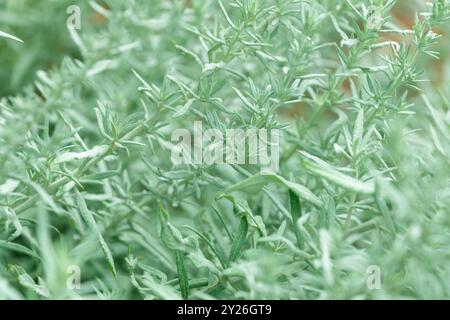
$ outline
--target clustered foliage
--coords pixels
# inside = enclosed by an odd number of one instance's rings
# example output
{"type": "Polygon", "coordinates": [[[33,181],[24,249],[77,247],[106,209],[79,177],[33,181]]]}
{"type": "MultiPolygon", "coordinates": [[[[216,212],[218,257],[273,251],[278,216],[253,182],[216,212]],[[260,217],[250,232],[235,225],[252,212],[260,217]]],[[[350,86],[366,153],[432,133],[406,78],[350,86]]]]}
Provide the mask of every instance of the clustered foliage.
{"type": "Polygon", "coordinates": [[[450,298],[450,178],[449,1],[341,0],[226,0],[79,1],[82,17],[81,30],[66,29],[66,9],[73,1],[6,0],[0,3],[0,123],[0,299],[44,298],[191,299],[309,299],[450,298]],[[256,165],[173,165],[170,160],[171,132],[178,128],[192,129],[193,121],[202,121],[204,128],[280,129],[282,133],[279,173],[262,175],[256,165]],[[371,265],[381,270],[381,287],[375,290],[366,284],[371,265]],[[67,286],[75,280],[77,267],[81,273],[81,287],[67,286]]]}

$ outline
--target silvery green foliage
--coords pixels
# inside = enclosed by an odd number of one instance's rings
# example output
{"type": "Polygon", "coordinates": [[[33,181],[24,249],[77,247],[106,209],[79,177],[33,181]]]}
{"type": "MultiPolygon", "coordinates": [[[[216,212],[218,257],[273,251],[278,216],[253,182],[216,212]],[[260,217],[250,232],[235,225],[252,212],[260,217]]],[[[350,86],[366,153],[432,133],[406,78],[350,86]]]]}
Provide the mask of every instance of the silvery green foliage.
{"type": "Polygon", "coordinates": [[[0,3],[0,55],[3,92],[12,95],[0,99],[0,299],[43,298],[251,299],[450,298],[449,206],[450,100],[448,69],[448,38],[450,5],[447,0],[429,2],[330,0],[309,1],[283,0],[83,1],[80,29],[65,30],[66,9],[72,1],[45,2],[13,0],[0,3]],[[172,165],[170,160],[171,132],[179,128],[192,128],[193,121],[202,121],[204,128],[281,129],[280,171],[262,175],[257,165],[172,165]],[[58,31],[50,38],[45,30],[58,31]],[[23,14],[32,19],[18,19],[23,14]]]}

